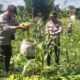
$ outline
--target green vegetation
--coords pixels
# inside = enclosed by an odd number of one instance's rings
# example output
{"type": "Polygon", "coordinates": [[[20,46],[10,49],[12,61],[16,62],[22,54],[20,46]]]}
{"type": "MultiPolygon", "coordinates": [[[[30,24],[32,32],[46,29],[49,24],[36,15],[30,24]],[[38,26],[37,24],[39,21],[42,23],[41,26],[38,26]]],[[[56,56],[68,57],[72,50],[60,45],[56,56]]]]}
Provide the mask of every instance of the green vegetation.
{"type": "MultiPolygon", "coordinates": [[[[23,39],[27,38],[27,31],[23,32],[18,30],[16,34],[16,38],[13,42],[12,44],[13,46],[13,55],[11,61],[11,74],[5,75],[1,69],[0,70],[0,78],[1,76],[0,80],[79,80],[80,78],[80,64],[79,60],[80,56],[80,33],[79,35],[80,30],[79,25],[80,27],[80,21],[76,20],[76,22],[73,22],[73,31],[71,37],[68,37],[68,35],[66,31],[66,27],[68,22],[68,19],[66,18],[64,19],[62,19],[63,25],[63,33],[61,35],[61,48],[60,46],[61,51],[60,62],[61,65],[57,65],[54,61],[54,50],[53,50],[51,66],[49,68],[46,64],[46,59],[47,53],[45,53],[46,47],[46,45],[44,33],[44,23],[42,23],[43,21],[39,24],[36,24],[33,20],[29,19],[28,21],[29,21],[34,24],[33,25],[31,29],[30,28],[29,36],[30,40],[36,41],[36,42],[38,46],[36,49],[37,55],[35,58],[36,59],[31,59],[29,60],[25,57],[20,54],[20,46],[23,39]]],[[[4,65],[3,63],[2,67],[4,65]]]]}
{"type": "MultiPolygon", "coordinates": [[[[54,54],[54,50],[51,45],[51,48],[47,50],[46,49],[46,44],[44,31],[45,23],[47,21],[43,21],[43,19],[41,19],[45,16],[43,15],[48,16],[43,13],[47,12],[45,11],[46,10],[48,11],[47,13],[54,10],[54,3],[50,2],[53,0],[25,0],[26,8],[25,8],[22,6],[18,6],[18,16],[16,18],[19,23],[24,22],[28,22],[32,23],[32,25],[31,30],[22,32],[24,31],[17,30],[16,34],[16,38],[13,42],[12,40],[13,52],[13,54],[11,59],[10,74],[4,74],[2,69],[0,69],[0,80],[80,80],[80,47],[80,21],[78,20],[77,20],[72,23],[73,25],[73,30],[70,38],[68,35],[66,29],[67,25],[69,21],[69,19],[65,17],[69,17],[68,12],[62,12],[61,14],[61,18],[63,25],[63,31],[61,35],[61,44],[60,49],[61,53],[60,58],[60,65],[57,65],[55,62],[54,58],[55,58],[54,54]],[[21,43],[23,40],[24,39],[25,39],[36,43],[37,47],[36,48],[36,57],[33,59],[26,59],[28,58],[22,55],[21,56],[20,49],[21,43]],[[53,53],[51,57],[51,65],[50,67],[46,65],[47,52],[51,50],[52,48],[53,52],[53,53]],[[43,17],[39,16],[40,19],[39,20],[35,17],[34,16],[35,13],[34,12],[40,13],[44,16],[43,17]],[[39,4],[45,4],[45,10],[43,9],[42,11],[42,7],[44,7],[44,6],[40,6],[39,4]],[[43,3],[42,2],[40,3],[37,1],[43,1],[43,3]],[[35,5],[32,5],[34,4],[30,1],[33,1],[35,5]],[[52,6],[53,3],[53,8],[52,6]],[[27,36],[28,34],[28,38],[27,36]],[[32,14],[29,14],[30,13],[32,14]]],[[[2,68],[4,67],[4,63],[2,64],[0,64],[0,68],[2,68]]]]}

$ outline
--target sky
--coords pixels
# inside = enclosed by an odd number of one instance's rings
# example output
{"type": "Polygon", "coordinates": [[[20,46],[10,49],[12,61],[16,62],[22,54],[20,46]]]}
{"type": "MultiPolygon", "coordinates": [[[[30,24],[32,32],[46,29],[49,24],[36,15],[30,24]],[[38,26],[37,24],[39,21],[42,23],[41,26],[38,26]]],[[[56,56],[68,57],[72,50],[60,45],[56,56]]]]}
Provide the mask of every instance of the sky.
{"type": "MultiPolygon", "coordinates": [[[[74,5],[76,7],[80,7],[80,0],[67,0],[66,4],[63,5],[63,4],[65,0],[55,0],[55,4],[60,4],[60,8],[64,8],[69,6],[70,5],[74,5]]],[[[17,6],[18,5],[23,5],[24,7],[24,1],[22,0],[0,0],[0,4],[3,4],[3,9],[5,10],[9,4],[13,4],[17,6]]]]}
{"type": "Polygon", "coordinates": [[[0,0],[0,4],[3,4],[3,10],[5,10],[6,9],[8,5],[12,4],[16,6],[21,5],[25,6],[24,5],[24,1],[22,0],[0,0]]]}
{"type": "Polygon", "coordinates": [[[78,8],[79,6],[80,8],[80,0],[61,0],[55,0],[55,4],[60,4],[60,8],[62,8],[65,7],[63,8],[70,6],[68,5],[72,5],[78,8]],[[64,2],[64,1],[65,1],[65,5],[64,2]]]}

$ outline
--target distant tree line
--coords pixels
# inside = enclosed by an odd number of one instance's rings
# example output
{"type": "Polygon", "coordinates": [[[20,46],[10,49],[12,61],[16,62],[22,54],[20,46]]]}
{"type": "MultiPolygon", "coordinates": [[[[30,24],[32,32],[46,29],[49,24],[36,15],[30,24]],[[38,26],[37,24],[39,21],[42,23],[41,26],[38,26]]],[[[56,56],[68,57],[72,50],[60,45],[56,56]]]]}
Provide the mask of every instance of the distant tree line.
{"type": "Polygon", "coordinates": [[[26,7],[26,9],[29,15],[35,16],[40,15],[43,17],[45,18],[43,19],[46,19],[51,11],[55,10],[57,7],[59,12],[59,7],[54,5],[54,0],[24,0],[26,7]]]}

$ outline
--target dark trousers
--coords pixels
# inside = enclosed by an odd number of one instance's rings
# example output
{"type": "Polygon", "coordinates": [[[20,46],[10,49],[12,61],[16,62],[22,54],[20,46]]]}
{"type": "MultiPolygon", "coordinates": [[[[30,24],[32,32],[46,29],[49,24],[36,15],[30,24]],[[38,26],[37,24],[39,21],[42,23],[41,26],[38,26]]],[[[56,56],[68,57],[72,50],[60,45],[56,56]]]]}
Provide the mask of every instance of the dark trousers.
{"type": "MultiPolygon", "coordinates": [[[[54,46],[53,44],[54,47],[55,57],[55,61],[58,65],[59,63],[60,50],[59,48],[60,46],[60,37],[57,38],[53,40],[49,43],[48,48],[50,46],[52,41],[54,41],[54,46]]],[[[52,51],[52,49],[49,54],[48,52],[47,61],[47,65],[50,66],[51,57],[52,51]]]]}
{"type": "Polygon", "coordinates": [[[0,45],[0,60],[1,62],[3,57],[4,59],[4,64],[5,62],[4,69],[7,73],[9,70],[10,63],[10,59],[12,54],[12,49],[11,45],[0,45]]]}

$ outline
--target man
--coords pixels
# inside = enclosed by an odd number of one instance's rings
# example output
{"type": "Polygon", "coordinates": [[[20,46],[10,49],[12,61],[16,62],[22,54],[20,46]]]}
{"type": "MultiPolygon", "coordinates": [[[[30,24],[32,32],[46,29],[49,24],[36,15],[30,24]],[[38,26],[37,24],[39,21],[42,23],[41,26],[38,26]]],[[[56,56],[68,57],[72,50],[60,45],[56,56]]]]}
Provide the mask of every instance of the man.
{"type": "Polygon", "coordinates": [[[12,50],[11,41],[14,37],[14,33],[16,32],[16,29],[22,29],[22,30],[26,28],[22,28],[24,27],[18,25],[15,20],[15,16],[17,13],[17,8],[13,5],[9,5],[6,11],[0,15],[0,53],[1,57],[0,55],[0,61],[3,55],[4,56],[5,66],[5,70],[4,68],[5,72],[9,72],[10,61],[12,53],[12,50]]]}
{"type": "Polygon", "coordinates": [[[73,22],[69,21],[67,27],[67,33],[69,37],[71,37],[72,31],[72,23],[73,22]]]}
{"type": "MultiPolygon", "coordinates": [[[[47,47],[49,48],[53,40],[54,42],[54,47],[55,57],[55,61],[58,65],[59,64],[59,60],[60,50],[59,51],[60,43],[60,34],[62,30],[62,24],[57,18],[57,12],[55,11],[51,13],[49,17],[49,20],[46,25],[45,30],[46,36],[48,43],[47,47]]],[[[47,65],[50,66],[50,63],[52,50],[51,50],[47,57],[47,65]]]]}

